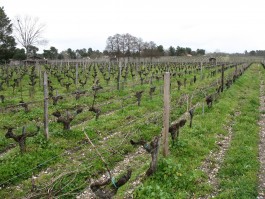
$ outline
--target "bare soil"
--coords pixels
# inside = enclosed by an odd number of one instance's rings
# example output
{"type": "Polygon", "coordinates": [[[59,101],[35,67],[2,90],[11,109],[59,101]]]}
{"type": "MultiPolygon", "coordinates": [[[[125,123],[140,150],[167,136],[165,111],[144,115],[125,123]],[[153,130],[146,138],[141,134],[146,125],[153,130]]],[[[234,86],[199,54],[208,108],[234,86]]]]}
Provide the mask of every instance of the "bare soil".
{"type": "Polygon", "coordinates": [[[234,119],[233,120],[228,127],[224,125],[224,129],[228,131],[227,135],[218,134],[217,137],[216,145],[218,145],[219,149],[215,151],[211,151],[210,154],[205,160],[202,165],[199,169],[206,173],[207,178],[208,176],[208,181],[207,183],[213,187],[213,189],[212,193],[206,196],[200,197],[202,199],[214,198],[219,192],[219,184],[218,180],[217,175],[224,160],[225,155],[228,149],[229,149],[233,134],[233,131],[232,131],[234,123],[235,117],[239,116],[241,112],[235,112],[235,114],[232,119],[234,119]]]}
{"type": "Polygon", "coordinates": [[[261,81],[260,88],[260,109],[259,107],[260,113],[260,119],[259,123],[260,129],[260,135],[259,150],[259,154],[260,168],[258,176],[259,181],[258,190],[258,199],[264,199],[265,197],[265,113],[265,101],[264,90],[265,88],[264,83],[265,82],[261,81]]]}

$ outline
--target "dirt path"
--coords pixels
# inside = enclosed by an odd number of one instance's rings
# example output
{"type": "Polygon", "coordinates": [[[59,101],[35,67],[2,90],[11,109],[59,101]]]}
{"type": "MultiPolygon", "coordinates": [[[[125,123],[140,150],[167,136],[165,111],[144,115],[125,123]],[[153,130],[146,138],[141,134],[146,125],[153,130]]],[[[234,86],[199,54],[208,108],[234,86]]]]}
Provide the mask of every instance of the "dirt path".
{"type": "Polygon", "coordinates": [[[233,131],[232,131],[234,123],[236,117],[240,115],[240,112],[235,112],[235,114],[232,119],[232,121],[229,126],[224,126],[224,127],[228,132],[229,133],[225,136],[221,134],[218,134],[216,143],[219,147],[220,148],[216,151],[211,151],[210,154],[203,163],[201,167],[199,169],[205,172],[206,176],[208,176],[208,184],[212,186],[214,188],[213,189],[212,193],[206,196],[200,197],[202,199],[207,198],[212,198],[216,196],[218,194],[219,190],[219,183],[217,177],[217,175],[224,160],[225,155],[230,146],[231,141],[232,139],[233,131]]]}
{"type": "Polygon", "coordinates": [[[260,88],[260,119],[259,123],[260,127],[260,135],[259,150],[259,154],[260,168],[258,176],[259,181],[258,190],[258,199],[264,199],[265,197],[265,100],[264,91],[265,87],[264,85],[264,81],[261,81],[260,88]]]}

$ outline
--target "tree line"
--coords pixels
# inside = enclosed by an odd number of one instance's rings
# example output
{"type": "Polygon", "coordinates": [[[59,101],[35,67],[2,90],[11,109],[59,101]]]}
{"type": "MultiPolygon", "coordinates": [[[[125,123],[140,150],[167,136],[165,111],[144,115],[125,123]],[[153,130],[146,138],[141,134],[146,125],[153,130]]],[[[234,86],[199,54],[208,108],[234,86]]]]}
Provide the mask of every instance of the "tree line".
{"type": "Polygon", "coordinates": [[[245,51],[245,55],[254,56],[265,56],[265,50],[250,50],[252,51],[247,52],[249,51],[245,51]]]}
{"type": "Polygon", "coordinates": [[[94,50],[91,48],[85,48],[73,50],[69,48],[60,52],[59,53],[56,47],[52,46],[48,49],[43,50],[43,53],[39,53],[38,45],[47,44],[47,40],[43,38],[43,32],[45,28],[45,25],[40,23],[37,18],[32,18],[27,16],[23,18],[21,17],[16,17],[12,24],[10,19],[6,15],[3,7],[0,7],[0,63],[8,62],[11,59],[18,60],[22,60],[35,58],[56,59],[69,59],[98,58],[104,56],[116,59],[126,58],[130,59],[133,58],[150,57],[151,59],[166,55],[173,56],[179,56],[191,54],[192,55],[201,55],[205,54],[205,50],[192,51],[191,48],[183,48],[178,46],[177,48],[171,47],[165,51],[163,45],[158,45],[153,41],[145,42],[142,38],[134,36],[128,33],[124,34],[116,34],[107,38],[105,50],[102,52],[98,50],[94,50]],[[16,48],[18,42],[23,48],[16,48]]]}
{"type": "MultiPolygon", "coordinates": [[[[94,59],[99,57],[106,56],[112,59],[113,58],[118,60],[127,58],[128,60],[132,59],[147,58],[151,59],[156,58],[163,56],[185,56],[190,55],[194,56],[199,55],[205,55],[205,50],[201,49],[197,49],[197,51],[192,51],[192,49],[187,47],[185,48],[177,46],[176,49],[172,46],[168,49],[164,49],[163,45],[157,45],[154,41],[146,42],[141,38],[138,38],[128,33],[124,34],[116,34],[107,38],[105,50],[102,52],[98,50],[94,50],[91,48],[85,48],[73,50],[70,48],[64,50],[59,53],[57,48],[51,45],[50,49],[45,49],[42,54],[38,54],[38,48],[34,46],[27,46],[27,53],[29,57],[33,57],[38,56],[48,59],[54,60],[55,59],[79,59],[90,58],[94,59]]],[[[17,59],[22,60],[26,58],[26,51],[23,51],[23,49],[19,49],[15,54],[14,58],[17,59]]]]}

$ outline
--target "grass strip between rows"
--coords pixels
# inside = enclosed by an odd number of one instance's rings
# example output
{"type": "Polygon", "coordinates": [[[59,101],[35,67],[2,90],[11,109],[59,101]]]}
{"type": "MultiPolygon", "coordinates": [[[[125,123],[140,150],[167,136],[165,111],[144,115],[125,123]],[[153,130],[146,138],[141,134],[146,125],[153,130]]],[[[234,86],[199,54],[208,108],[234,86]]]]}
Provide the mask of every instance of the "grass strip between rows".
{"type": "MultiPolygon", "coordinates": [[[[228,152],[219,174],[220,182],[220,195],[216,198],[257,198],[257,175],[259,168],[259,163],[257,157],[258,153],[259,131],[259,127],[257,122],[259,119],[259,90],[260,78],[253,78],[249,81],[246,79],[241,81],[243,85],[244,83],[246,89],[242,90],[243,96],[241,97],[239,102],[241,114],[236,119],[235,124],[233,127],[233,139],[231,143],[231,146],[228,152]]],[[[256,67],[251,68],[252,75],[258,77],[258,71],[261,71],[263,79],[264,81],[264,69],[256,67]]]]}
{"type": "Polygon", "coordinates": [[[221,193],[217,198],[251,198],[257,196],[257,175],[259,164],[257,159],[258,149],[258,126],[257,122],[259,117],[258,106],[259,108],[259,79],[257,77],[259,73],[263,69],[254,63],[230,88],[222,93],[220,98],[214,103],[212,108],[206,108],[204,116],[201,114],[201,110],[196,110],[193,127],[189,128],[187,125],[180,131],[180,139],[177,145],[170,148],[170,155],[166,158],[159,157],[158,169],[154,176],[146,180],[143,185],[138,188],[134,195],[137,198],[196,198],[209,195],[215,189],[208,184],[206,175],[198,169],[201,164],[210,152],[218,150],[218,146],[216,143],[218,134],[228,135],[224,125],[229,126],[235,119],[235,124],[233,127],[233,134],[231,148],[229,149],[224,162],[219,173],[221,193]],[[237,117],[234,116],[236,111],[240,111],[241,115],[237,117]]]}

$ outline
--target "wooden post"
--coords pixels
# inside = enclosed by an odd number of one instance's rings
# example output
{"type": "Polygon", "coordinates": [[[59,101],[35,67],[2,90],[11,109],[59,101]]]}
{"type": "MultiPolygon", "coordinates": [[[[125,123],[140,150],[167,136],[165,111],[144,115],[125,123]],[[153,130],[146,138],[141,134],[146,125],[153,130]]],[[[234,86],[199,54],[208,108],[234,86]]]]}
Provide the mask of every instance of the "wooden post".
{"type": "Polygon", "coordinates": [[[76,88],[78,88],[78,62],[76,65],[76,79],[75,80],[76,88]]]}
{"type": "Polygon", "coordinates": [[[187,113],[189,109],[189,97],[188,93],[186,97],[187,103],[187,111],[186,109],[187,113]]]}
{"type": "Polygon", "coordinates": [[[203,78],[203,76],[202,71],[203,73],[202,67],[203,65],[201,61],[200,63],[200,69],[201,81],[203,78]]]}
{"type": "Polygon", "coordinates": [[[121,62],[119,62],[119,68],[118,75],[117,79],[118,77],[117,84],[118,82],[117,87],[117,89],[120,90],[120,83],[121,75],[121,71],[122,65],[121,67],[121,62]]]}
{"type": "Polygon", "coordinates": [[[204,116],[204,103],[203,101],[202,108],[202,113],[204,116]]]}
{"type": "Polygon", "coordinates": [[[165,158],[169,153],[168,140],[169,125],[170,107],[170,73],[168,72],[166,72],[164,76],[164,117],[163,121],[164,125],[163,130],[163,154],[165,158]]]}
{"type": "Polygon", "coordinates": [[[47,75],[45,71],[44,74],[44,134],[47,140],[49,139],[49,135],[48,122],[48,90],[47,75]]]}
{"type": "Polygon", "coordinates": [[[39,72],[40,69],[39,66],[39,62],[37,60],[35,64],[35,68],[37,71],[38,76],[40,74],[40,70],[39,72]]]}
{"type": "MultiPolygon", "coordinates": [[[[37,64],[37,68],[38,68],[38,76],[39,76],[39,87],[41,87],[41,82],[42,82],[42,72],[41,72],[41,68],[39,64],[37,64]]],[[[37,62],[38,63],[38,62],[37,62]]]]}
{"type": "Polygon", "coordinates": [[[108,72],[110,78],[110,61],[108,64],[108,72]]]}
{"type": "Polygon", "coordinates": [[[60,62],[59,72],[61,73],[63,66],[62,59],[60,62]]]}
{"type": "Polygon", "coordinates": [[[7,74],[6,79],[6,83],[9,88],[9,67],[6,66],[6,60],[5,62],[5,68],[7,73],[5,74],[7,74]]]}
{"type": "Polygon", "coordinates": [[[221,92],[223,92],[224,86],[224,64],[222,64],[222,69],[221,82],[221,92]]]}

